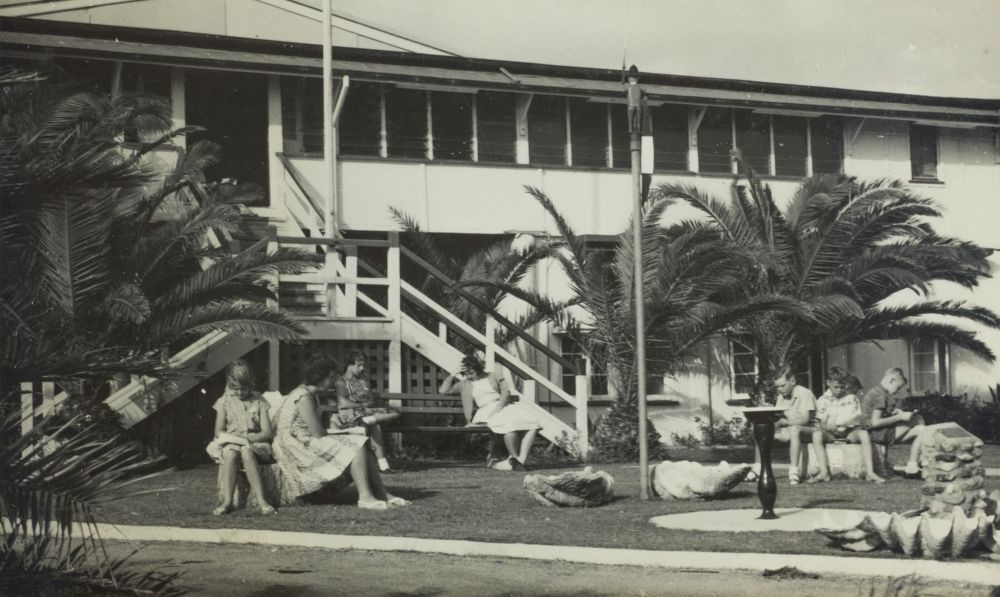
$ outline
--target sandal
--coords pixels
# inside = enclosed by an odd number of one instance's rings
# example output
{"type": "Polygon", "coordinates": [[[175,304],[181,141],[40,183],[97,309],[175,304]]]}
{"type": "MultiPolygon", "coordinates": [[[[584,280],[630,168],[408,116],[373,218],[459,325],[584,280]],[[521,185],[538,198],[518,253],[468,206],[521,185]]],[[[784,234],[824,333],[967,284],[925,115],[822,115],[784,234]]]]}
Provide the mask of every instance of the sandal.
{"type": "Polygon", "coordinates": [[[269,515],[276,515],[278,512],[273,506],[269,505],[262,505],[261,508],[261,514],[266,516],[269,515]]]}
{"type": "Polygon", "coordinates": [[[819,483],[828,482],[832,481],[832,477],[829,475],[817,475],[810,478],[805,482],[808,484],[814,484],[819,483]]]}
{"type": "Polygon", "coordinates": [[[795,486],[799,485],[801,481],[799,473],[796,471],[790,471],[788,475],[790,485],[795,486]]]}
{"type": "Polygon", "coordinates": [[[886,484],[887,480],[884,478],[877,475],[866,475],[865,479],[878,485],[886,484]]]}
{"type": "Polygon", "coordinates": [[[212,511],[212,515],[216,516],[220,516],[229,513],[233,511],[233,507],[230,505],[220,505],[212,511]]]}
{"type": "Polygon", "coordinates": [[[410,501],[400,497],[391,494],[387,494],[386,503],[391,506],[407,506],[411,504],[410,501]]]}
{"type": "Polygon", "coordinates": [[[378,500],[364,501],[359,500],[357,503],[357,507],[360,509],[383,511],[389,509],[389,504],[385,501],[378,500]]]}

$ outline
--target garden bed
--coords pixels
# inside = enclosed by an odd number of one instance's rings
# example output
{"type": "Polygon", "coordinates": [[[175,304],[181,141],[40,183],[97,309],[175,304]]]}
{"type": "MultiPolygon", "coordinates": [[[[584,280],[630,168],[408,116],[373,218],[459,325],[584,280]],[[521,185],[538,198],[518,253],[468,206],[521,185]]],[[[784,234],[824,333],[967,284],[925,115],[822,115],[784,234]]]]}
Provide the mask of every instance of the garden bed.
{"type": "MultiPolygon", "coordinates": [[[[355,535],[374,535],[620,548],[849,555],[831,546],[819,534],[778,532],[752,533],[702,533],[661,529],[649,524],[650,517],[687,511],[759,508],[753,483],[742,483],[723,499],[708,501],[643,501],[639,499],[639,471],[636,465],[596,465],[615,477],[615,502],[590,510],[547,508],[538,504],[522,488],[523,474],[485,469],[481,463],[403,461],[405,471],[385,478],[391,491],[414,502],[410,507],[381,512],[361,511],[351,505],[356,498],[353,488],[343,491],[333,503],[281,509],[277,516],[266,517],[253,510],[242,510],[220,518],[210,515],[216,499],[216,467],[204,466],[168,473],[141,488],[173,486],[177,489],[116,501],[101,507],[100,520],[121,524],[213,528],[243,528],[355,535]]],[[[783,471],[779,473],[778,507],[812,507],[902,511],[919,507],[921,481],[894,480],[883,486],[847,480],[823,484],[789,487],[783,471]]],[[[562,463],[537,467],[538,473],[555,474],[573,468],[562,463]]],[[[1000,479],[989,478],[988,489],[1000,489],[1000,479]]],[[[887,552],[875,552],[870,557],[895,557],[887,552]]]]}

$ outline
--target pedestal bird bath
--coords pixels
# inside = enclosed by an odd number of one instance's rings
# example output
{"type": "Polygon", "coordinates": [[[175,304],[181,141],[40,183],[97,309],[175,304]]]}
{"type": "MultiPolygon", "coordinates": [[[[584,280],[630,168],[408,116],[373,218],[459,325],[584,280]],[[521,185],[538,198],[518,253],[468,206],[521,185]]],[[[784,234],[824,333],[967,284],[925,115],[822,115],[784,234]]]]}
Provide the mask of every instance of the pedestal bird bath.
{"type": "Polygon", "coordinates": [[[762,513],[759,519],[773,519],[778,518],[774,511],[777,492],[777,485],[774,478],[771,459],[771,449],[775,432],[775,422],[784,414],[785,408],[769,407],[750,407],[741,409],[744,415],[753,425],[754,437],[760,453],[761,466],[757,486],[757,494],[762,507],[762,513]]]}

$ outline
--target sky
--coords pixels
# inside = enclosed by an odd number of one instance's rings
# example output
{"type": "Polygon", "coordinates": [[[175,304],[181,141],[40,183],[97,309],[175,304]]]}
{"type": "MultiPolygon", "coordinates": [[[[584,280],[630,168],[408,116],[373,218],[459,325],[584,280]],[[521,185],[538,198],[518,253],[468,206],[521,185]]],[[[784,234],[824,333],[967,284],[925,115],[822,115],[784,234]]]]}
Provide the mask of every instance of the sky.
{"type": "Polygon", "coordinates": [[[1000,99],[1000,0],[461,0],[332,0],[335,13],[465,56],[601,68],[620,68],[623,55],[643,71],[927,95],[1000,99]]]}

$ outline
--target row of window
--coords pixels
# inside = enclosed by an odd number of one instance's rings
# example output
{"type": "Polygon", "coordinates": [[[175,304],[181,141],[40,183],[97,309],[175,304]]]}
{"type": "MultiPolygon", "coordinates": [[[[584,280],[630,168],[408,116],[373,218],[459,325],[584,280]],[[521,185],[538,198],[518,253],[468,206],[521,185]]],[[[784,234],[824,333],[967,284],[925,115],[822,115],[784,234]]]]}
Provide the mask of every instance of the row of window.
{"type": "MultiPolygon", "coordinates": [[[[504,92],[481,91],[474,93],[417,90],[355,81],[350,88],[338,122],[339,152],[345,156],[458,160],[494,163],[517,163],[518,102],[527,102],[526,136],[529,164],[628,169],[630,160],[626,105],[549,95],[528,96],[504,92]]],[[[757,114],[750,110],[723,108],[700,108],[667,104],[651,107],[655,149],[654,167],[662,171],[695,171],[689,159],[692,140],[696,139],[699,172],[727,174],[734,172],[729,152],[738,147],[748,164],[761,173],[801,178],[811,172],[841,172],[843,152],[843,132],[840,118],[757,114]],[[690,129],[693,120],[697,125],[696,132],[690,129]]],[[[281,86],[286,152],[322,152],[321,83],[317,80],[284,78],[281,86]]]]}

